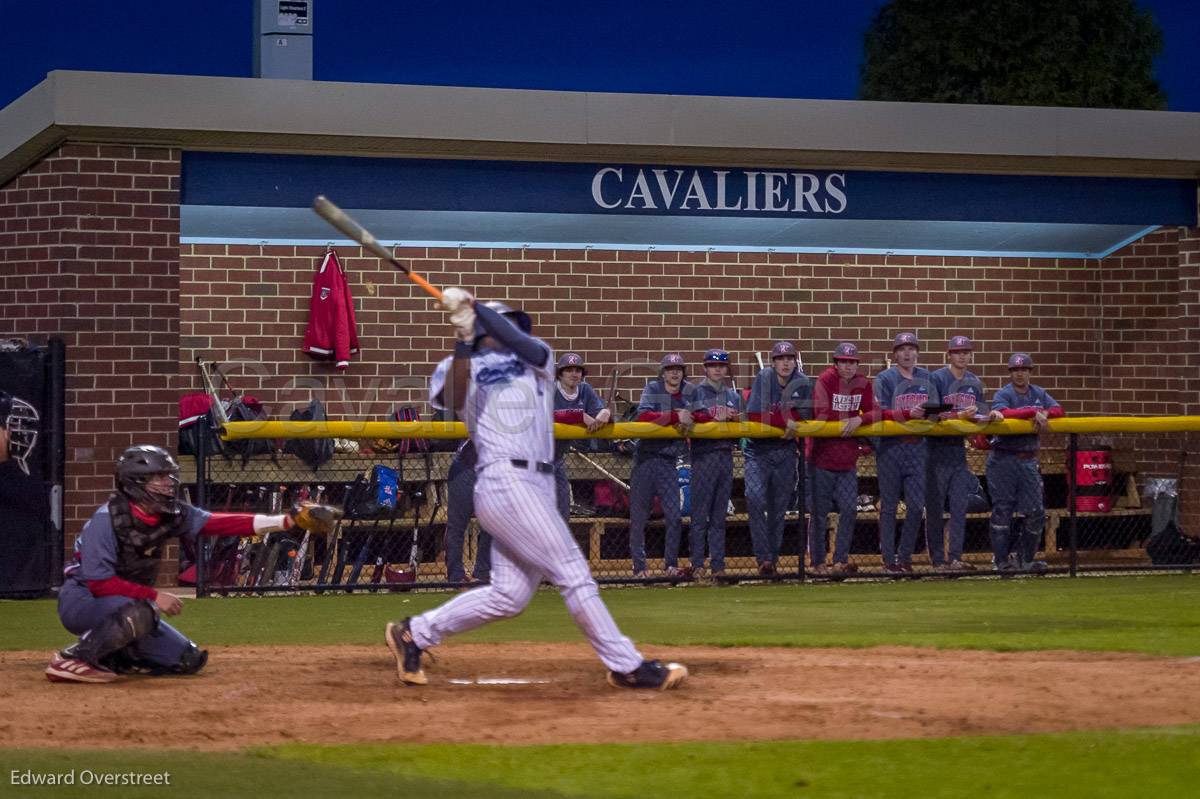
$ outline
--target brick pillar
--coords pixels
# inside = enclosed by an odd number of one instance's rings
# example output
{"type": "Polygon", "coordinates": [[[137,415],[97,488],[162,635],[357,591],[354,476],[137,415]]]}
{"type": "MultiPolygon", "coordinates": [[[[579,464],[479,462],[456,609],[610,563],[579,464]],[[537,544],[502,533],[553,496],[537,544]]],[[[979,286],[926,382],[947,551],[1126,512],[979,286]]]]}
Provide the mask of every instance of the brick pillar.
{"type": "MultiPolygon", "coordinates": [[[[1182,384],[1183,413],[1200,416],[1200,228],[1180,228],[1179,247],[1179,301],[1180,349],[1178,355],[1184,369],[1182,384]]],[[[1200,434],[1192,433],[1186,437],[1187,458],[1181,488],[1180,511],[1182,528],[1191,535],[1200,536],[1200,434]]]]}
{"type": "Polygon", "coordinates": [[[66,474],[64,520],[68,552],[84,522],[112,490],[114,457],[135,442],[174,446],[179,314],[179,151],[167,148],[67,143],[0,189],[0,258],[6,266],[0,274],[0,335],[25,337],[37,343],[59,336],[66,342],[66,474]]]}

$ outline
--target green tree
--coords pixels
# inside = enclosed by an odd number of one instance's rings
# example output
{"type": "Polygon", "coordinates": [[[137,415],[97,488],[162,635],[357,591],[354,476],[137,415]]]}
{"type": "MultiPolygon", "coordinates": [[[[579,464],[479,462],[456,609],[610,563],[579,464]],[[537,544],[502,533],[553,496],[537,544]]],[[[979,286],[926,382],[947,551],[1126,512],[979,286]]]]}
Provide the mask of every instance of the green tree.
{"type": "Polygon", "coordinates": [[[859,97],[868,100],[1153,109],[1166,108],[1166,99],[1153,75],[1153,60],[1162,48],[1162,35],[1150,12],[1139,8],[1134,0],[891,0],[878,11],[866,32],[859,97]]]}

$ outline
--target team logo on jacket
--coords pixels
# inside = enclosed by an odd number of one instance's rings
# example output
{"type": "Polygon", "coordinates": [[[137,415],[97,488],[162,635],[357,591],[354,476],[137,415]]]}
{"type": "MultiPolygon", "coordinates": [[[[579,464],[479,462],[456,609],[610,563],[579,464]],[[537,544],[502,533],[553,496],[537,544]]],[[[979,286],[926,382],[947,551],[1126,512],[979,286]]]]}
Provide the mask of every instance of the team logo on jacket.
{"type": "Polygon", "coordinates": [[[923,404],[928,401],[928,393],[926,391],[919,393],[914,392],[899,395],[894,398],[893,408],[897,410],[908,410],[923,404]]]}
{"type": "Polygon", "coordinates": [[[860,409],[862,394],[854,394],[848,395],[835,393],[832,398],[832,410],[839,412],[850,412],[857,411],[860,409]]]}
{"type": "Polygon", "coordinates": [[[322,287],[319,298],[320,300],[324,300],[329,297],[331,293],[331,289],[328,287],[322,287]]]}

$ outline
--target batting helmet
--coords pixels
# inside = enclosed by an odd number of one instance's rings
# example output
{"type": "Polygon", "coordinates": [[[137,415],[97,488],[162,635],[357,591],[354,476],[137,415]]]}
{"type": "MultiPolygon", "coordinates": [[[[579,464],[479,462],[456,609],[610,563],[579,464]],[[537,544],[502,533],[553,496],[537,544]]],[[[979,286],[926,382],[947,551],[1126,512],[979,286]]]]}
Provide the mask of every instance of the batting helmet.
{"type": "Polygon", "coordinates": [[[576,367],[582,370],[584,377],[586,377],[588,373],[583,360],[579,354],[572,352],[565,352],[559,359],[556,366],[556,377],[565,369],[571,367],[576,367]]]}
{"type": "MultiPolygon", "coordinates": [[[[532,333],[532,320],[523,310],[515,309],[500,301],[491,300],[482,304],[486,307],[507,318],[527,335],[532,333]]],[[[487,335],[482,323],[476,320],[476,337],[487,335]]]]}
{"type": "Polygon", "coordinates": [[[1016,369],[1033,369],[1033,362],[1031,356],[1025,353],[1014,353],[1008,360],[1008,368],[1010,371],[1016,369]]]}
{"type": "Polygon", "coordinates": [[[844,360],[849,360],[857,362],[861,361],[856,344],[849,342],[842,342],[834,350],[831,358],[833,361],[844,360]]]}
{"type": "Polygon", "coordinates": [[[178,511],[179,477],[179,465],[170,453],[160,447],[148,445],[138,445],[126,449],[118,459],[115,472],[117,489],[131,501],[140,505],[150,512],[172,514],[178,511]],[[172,487],[169,493],[149,490],[147,484],[154,476],[168,474],[172,479],[172,487]]]}
{"type": "Polygon", "coordinates": [[[893,344],[893,352],[901,346],[910,345],[920,349],[919,341],[917,335],[911,332],[902,332],[895,336],[893,344]]]}
{"type": "Polygon", "coordinates": [[[948,341],[947,349],[949,352],[960,351],[973,351],[973,343],[969,337],[962,335],[955,335],[948,341]]]}
{"type": "Polygon", "coordinates": [[[681,354],[677,353],[666,353],[660,361],[660,367],[659,371],[660,377],[664,370],[670,367],[678,367],[686,371],[686,364],[681,354]]]}
{"type": "Polygon", "coordinates": [[[8,448],[10,456],[14,459],[25,474],[29,475],[28,459],[36,444],[39,431],[39,416],[35,408],[27,402],[0,390],[0,426],[8,430],[9,434],[8,448]]]}
{"type": "Polygon", "coordinates": [[[773,346],[770,355],[772,360],[776,358],[786,356],[797,357],[798,353],[795,347],[791,342],[785,341],[778,341],[773,346]]]}
{"type": "Polygon", "coordinates": [[[706,365],[712,363],[728,365],[730,361],[728,352],[719,348],[710,348],[705,355],[703,361],[706,365]]]}

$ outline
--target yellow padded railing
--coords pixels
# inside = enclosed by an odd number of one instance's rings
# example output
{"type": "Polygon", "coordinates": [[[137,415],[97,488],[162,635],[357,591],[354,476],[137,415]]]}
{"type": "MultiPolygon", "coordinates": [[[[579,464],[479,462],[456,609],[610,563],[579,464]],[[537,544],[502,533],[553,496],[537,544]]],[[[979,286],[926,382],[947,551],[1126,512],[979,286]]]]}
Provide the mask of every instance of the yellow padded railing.
{"type": "MultiPolygon", "coordinates": [[[[467,437],[466,427],[461,422],[411,422],[334,420],[315,422],[266,420],[231,422],[222,427],[222,440],[255,439],[345,438],[354,439],[398,439],[409,438],[458,439],[467,437]]],[[[1049,420],[1049,431],[1057,433],[1119,433],[1200,432],[1200,416],[1160,416],[1150,417],[1095,416],[1091,417],[1063,417],[1049,420]]],[[[885,422],[862,426],[853,434],[857,437],[925,435],[939,436],[972,435],[979,433],[1008,435],[1033,433],[1032,421],[1008,420],[983,424],[954,420],[935,423],[915,419],[907,423],[885,422]]],[[[555,438],[562,439],[682,438],[676,428],[645,422],[607,424],[594,433],[588,433],[582,426],[555,424],[555,438]]],[[[780,438],[785,433],[782,429],[755,422],[730,423],[710,422],[695,425],[690,434],[691,438],[780,438]]],[[[800,422],[798,434],[803,437],[838,437],[841,433],[841,422],[800,422]]]]}

